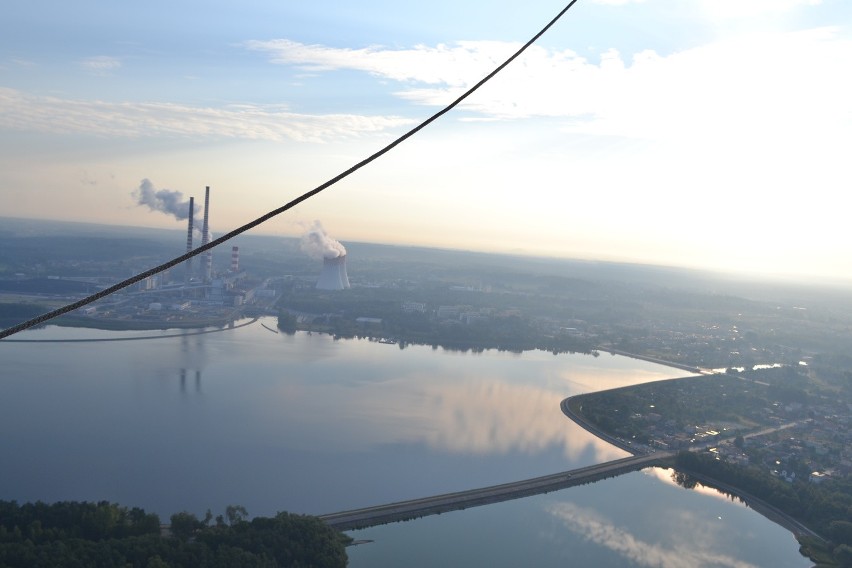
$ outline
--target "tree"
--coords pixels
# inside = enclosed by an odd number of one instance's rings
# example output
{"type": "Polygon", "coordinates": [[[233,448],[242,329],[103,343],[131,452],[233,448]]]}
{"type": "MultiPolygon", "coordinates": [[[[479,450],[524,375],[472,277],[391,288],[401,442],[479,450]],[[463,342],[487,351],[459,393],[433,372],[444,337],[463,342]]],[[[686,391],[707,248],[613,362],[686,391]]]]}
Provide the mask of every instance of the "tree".
{"type": "Polygon", "coordinates": [[[852,545],[852,523],[844,520],[836,520],[829,523],[829,529],[831,538],[836,542],[842,544],[852,545]]]}
{"type": "Polygon", "coordinates": [[[168,568],[169,566],[159,555],[155,555],[149,559],[146,568],[168,568]]]}
{"type": "MultiPolygon", "coordinates": [[[[133,566],[141,568],[162,568],[166,566],[209,566],[213,568],[236,566],[248,568],[289,567],[343,568],[347,562],[345,547],[352,539],[330,527],[318,518],[280,513],[274,518],[257,517],[250,522],[242,520],[248,514],[242,506],[228,506],[227,515],[233,526],[226,526],[224,516],[217,517],[217,527],[210,527],[187,511],[170,516],[172,534],[177,538],[161,539],[157,515],[148,515],[141,509],[131,510],[107,502],[93,503],[63,502],[51,505],[40,503],[22,505],[0,500],[0,566],[32,566],[36,568],[58,566],[133,566]]],[[[208,512],[204,519],[209,521],[212,514],[208,512]]]]}
{"type": "Polygon", "coordinates": [[[847,567],[852,566],[852,547],[845,544],[841,544],[834,549],[833,554],[835,559],[839,566],[847,567]]]}
{"type": "Polygon", "coordinates": [[[295,334],[297,327],[297,318],[285,310],[280,310],[278,318],[278,328],[282,331],[289,335],[295,334]]]}
{"type": "Polygon", "coordinates": [[[203,526],[193,513],[185,512],[175,513],[170,517],[171,527],[171,534],[177,538],[185,541],[194,535],[196,531],[203,526]]]}
{"type": "Polygon", "coordinates": [[[247,510],[243,506],[239,505],[228,505],[226,508],[225,516],[228,522],[228,524],[232,526],[240,522],[245,520],[248,515],[247,510]]]}

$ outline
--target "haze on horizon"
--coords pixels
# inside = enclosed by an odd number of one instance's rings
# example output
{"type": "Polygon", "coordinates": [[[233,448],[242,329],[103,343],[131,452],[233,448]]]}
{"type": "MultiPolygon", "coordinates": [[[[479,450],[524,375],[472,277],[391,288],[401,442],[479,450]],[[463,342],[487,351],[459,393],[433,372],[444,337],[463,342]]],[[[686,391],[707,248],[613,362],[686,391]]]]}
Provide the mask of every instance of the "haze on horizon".
{"type": "MultiPolygon", "coordinates": [[[[317,218],[337,239],[662,264],[852,281],[852,239],[839,198],[848,188],[847,148],[852,147],[852,5],[841,0],[581,0],[537,45],[460,108],[341,184],[263,226],[259,232],[297,236],[317,218]]],[[[15,4],[0,23],[0,188],[4,216],[172,228],[184,226],[175,217],[140,206],[134,196],[147,179],[152,191],[167,190],[202,199],[205,184],[212,187],[211,226],[223,232],[250,220],[336,175],[428,116],[487,73],[561,9],[562,1],[505,6],[479,1],[390,6],[376,1],[289,5],[263,0],[239,4],[118,4],[97,0],[80,5],[52,1],[15,4]]]]}

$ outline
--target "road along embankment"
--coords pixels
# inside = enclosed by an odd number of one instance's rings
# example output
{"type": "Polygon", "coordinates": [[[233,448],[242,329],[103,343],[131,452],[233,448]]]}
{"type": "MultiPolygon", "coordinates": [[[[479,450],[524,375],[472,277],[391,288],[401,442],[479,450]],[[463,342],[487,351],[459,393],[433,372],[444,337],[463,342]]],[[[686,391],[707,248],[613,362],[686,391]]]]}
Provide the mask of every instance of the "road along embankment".
{"type": "Polygon", "coordinates": [[[668,452],[659,452],[655,454],[635,456],[526,480],[487,487],[347,511],[320,516],[328,525],[341,531],[358,529],[478,506],[490,504],[549,492],[596,481],[656,465],[667,465],[667,461],[675,454],[668,452]]]}
{"type": "Polygon", "coordinates": [[[622,439],[610,435],[586,419],[582,412],[581,400],[584,395],[577,395],[563,400],[560,405],[561,409],[565,415],[578,425],[592,434],[608,443],[634,455],[638,453],[636,449],[622,439]]]}

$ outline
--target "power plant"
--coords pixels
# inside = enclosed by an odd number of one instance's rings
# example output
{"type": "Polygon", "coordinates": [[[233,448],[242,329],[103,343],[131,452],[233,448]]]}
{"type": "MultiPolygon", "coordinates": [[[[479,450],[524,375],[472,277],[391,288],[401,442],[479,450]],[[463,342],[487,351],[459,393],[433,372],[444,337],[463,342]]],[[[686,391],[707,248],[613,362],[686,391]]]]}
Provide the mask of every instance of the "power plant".
{"type": "MultiPolygon", "coordinates": [[[[212,250],[203,251],[197,263],[190,258],[185,261],[183,279],[169,281],[166,272],[147,279],[137,287],[136,293],[149,298],[149,312],[160,312],[166,318],[171,317],[163,306],[170,306],[176,310],[214,310],[218,307],[239,307],[246,303],[265,304],[277,296],[274,289],[268,287],[268,280],[262,283],[247,280],[245,272],[240,265],[239,246],[232,246],[230,266],[214,271],[212,250]]],[[[203,213],[196,211],[194,196],[184,202],[182,193],[166,189],[157,190],[149,180],[144,179],[135,194],[139,204],[187,221],[186,251],[191,252],[198,247],[194,245],[195,231],[200,232],[200,247],[208,246],[212,240],[210,228],[211,187],[205,186],[203,213]]],[[[347,252],[343,244],[328,235],[319,221],[315,221],[302,237],[300,246],[303,251],[314,258],[323,260],[322,270],[315,284],[316,290],[339,291],[351,288],[347,270],[347,252]]]]}
{"type": "MultiPolygon", "coordinates": [[[[214,275],[212,250],[208,250],[203,254],[201,262],[194,266],[191,258],[186,260],[184,265],[185,271],[183,282],[166,283],[165,274],[157,278],[148,279],[138,288],[141,292],[158,293],[189,300],[194,304],[205,305],[230,305],[237,306],[252,298],[253,290],[241,290],[236,287],[237,283],[245,277],[245,273],[239,270],[239,247],[233,246],[230,269],[214,275]]],[[[206,186],[205,191],[203,216],[201,226],[201,246],[206,245],[212,240],[209,225],[210,187],[206,186]]],[[[197,228],[195,213],[194,197],[189,197],[188,207],[186,251],[190,253],[193,249],[194,232],[197,228]]]]}
{"type": "MultiPolygon", "coordinates": [[[[126,294],[98,304],[88,306],[78,311],[79,315],[102,321],[109,321],[111,326],[124,329],[165,329],[169,327],[197,328],[229,325],[243,316],[277,313],[278,288],[272,285],[274,278],[249,278],[241,265],[239,248],[232,245],[229,265],[225,265],[223,254],[218,269],[214,268],[211,249],[200,254],[199,262],[193,262],[191,257],[184,262],[182,271],[165,271],[147,277],[126,294]]],[[[201,232],[200,246],[209,246],[213,241],[210,226],[211,191],[209,186],[205,187],[203,214],[197,210],[194,197],[185,198],[181,192],[166,189],[158,190],[145,178],[134,195],[140,205],[145,205],[152,210],[172,215],[180,221],[186,220],[186,251],[190,253],[199,249],[197,232],[201,232]]],[[[348,288],[344,267],[343,281],[348,288]]],[[[100,285],[99,281],[92,281],[92,285],[100,285]]]]}
{"type": "Polygon", "coordinates": [[[346,267],[346,254],[333,257],[324,257],[323,262],[323,269],[315,287],[320,290],[341,290],[350,288],[346,267]]]}

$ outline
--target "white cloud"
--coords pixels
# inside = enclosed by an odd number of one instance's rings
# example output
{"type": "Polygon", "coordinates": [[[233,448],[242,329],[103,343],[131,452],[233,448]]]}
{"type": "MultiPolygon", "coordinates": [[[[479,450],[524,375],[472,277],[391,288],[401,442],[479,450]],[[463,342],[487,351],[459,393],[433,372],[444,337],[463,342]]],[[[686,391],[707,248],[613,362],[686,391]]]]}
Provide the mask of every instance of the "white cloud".
{"type": "Polygon", "coordinates": [[[0,88],[0,128],[62,134],[81,133],[106,137],[152,137],[157,136],[220,139],[244,139],[277,141],[290,140],[320,142],[356,137],[365,134],[381,132],[410,124],[410,120],[392,116],[369,116],[345,114],[314,115],[291,113],[280,107],[251,105],[231,106],[224,108],[205,108],[165,103],[81,101],[28,95],[14,89],[0,88]]]}
{"type": "Polygon", "coordinates": [[[698,568],[709,566],[726,566],[738,568],[753,568],[752,564],[710,550],[714,543],[708,542],[706,533],[694,533],[702,534],[702,538],[672,546],[642,541],[625,529],[616,526],[593,510],[582,508],[571,503],[559,503],[550,507],[549,512],[571,530],[589,541],[607,548],[638,565],[659,568],[679,568],[683,566],[698,568]]]}
{"type": "MultiPolygon", "coordinates": [[[[569,50],[557,51],[535,46],[464,103],[466,109],[487,118],[553,117],[571,119],[571,129],[587,133],[670,140],[702,138],[716,140],[777,137],[776,131],[815,138],[845,132],[852,113],[852,84],[847,71],[852,65],[852,43],[834,29],[824,28],[800,32],[748,35],[663,56],[649,49],[626,59],[614,49],[604,52],[596,63],[569,50]]],[[[455,45],[393,50],[374,47],[355,50],[306,45],[286,40],[251,42],[250,47],[270,52],[272,61],[320,70],[356,69],[403,84],[395,93],[399,97],[421,105],[438,106],[447,104],[517,48],[517,44],[494,42],[461,42],[455,45]]]]}
{"type": "Polygon", "coordinates": [[[36,65],[35,61],[21,58],[13,57],[8,60],[16,66],[23,67],[35,67],[36,65]]]}
{"type": "Polygon", "coordinates": [[[520,45],[503,42],[459,42],[453,45],[439,44],[433,47],[419,45],[409,49],[394,50],[376,46],[358,49],[336,48],[319,45],[308,45],[285,39],[267,41],[248,41],[245,45],[250,49],[268,53],[274,63],[292,65],[311,71],[325,71],[341,69],[353,69],[367,72],[374,75],[402,82],[406,81],[439,85],[464,86],[488,73],[511,54],[520,45]]]}
{"type": "Polygon", "coordinates": [[[702,0],[700,4],[703,14],[711,19],[720,20],[738,19],[759,17],[785,13],[802,6],[814,6],[822,4],[822,0],[702,0]]]}
{"type": "Polygon", "coordinates": [[[88,71],[99,74],[104,74],[120,68],[122,64],[120,60],[114,57],[106,56],[95,56],[83,60],[79,62],[79,65],[88,71]]]}

